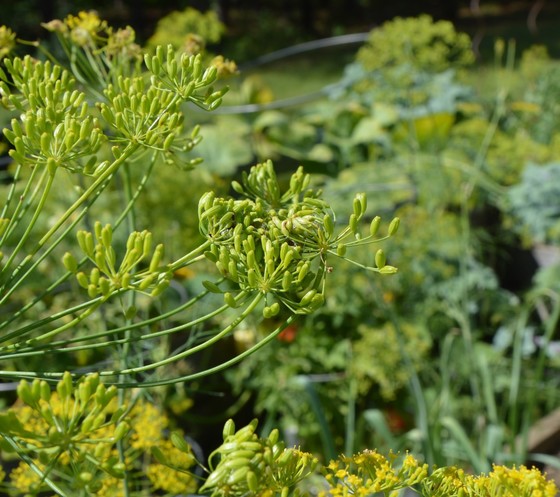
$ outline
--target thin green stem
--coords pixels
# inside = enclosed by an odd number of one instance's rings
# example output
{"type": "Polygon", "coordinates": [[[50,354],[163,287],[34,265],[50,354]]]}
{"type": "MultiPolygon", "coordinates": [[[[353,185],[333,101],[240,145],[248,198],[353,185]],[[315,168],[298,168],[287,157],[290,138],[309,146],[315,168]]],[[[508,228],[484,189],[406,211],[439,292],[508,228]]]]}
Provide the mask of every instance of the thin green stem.
{"type": "MultiPolygon", "coordinates": [[[[11,265],[24,244],[28,239],[44,207],[54,181],[55,174],[49,172],[47,182],[35,211],[19,241],[12,251],[10,256],[7,260],[1,271],[7,270],[11,265]]],[[[16,267],[12,274],[11,278],[17,275],[23,266],[23,263],[16,267]]]]}
{"type": "MultiPolygon", "coordinates": [[[[254,311],[260,303],[264,297],[263,293],[258,293],[252,301],[247,306],[228,326],[208,340],[181,353],[176,354],[164,359],[144,366],[100,373],[100,375],[109,376],[134,374],[151,370],[167,365],[190,356],[205,349],[214,344],[226,336],[232,331],[254,311]]],[[[236,297],[240,301],[246,297],[246,292],[242,292],[236,297]]]]}
{"type": "MultiPolygon", "coordinates": [[[[33,184],[35,177],[39,172],[40,168],[34,167],[24,189],[20,195],[20,199],[14,211],[10,217],[10,220],[0,240],[0,247],[3,246],[9,236],[14,230],[30,202],[28,198],[28,194],[33,184]]],[[[7,201],[2,213],[2,218],[6,217],[8,206],[14,195],[17,182],[14,177],[14,181],[10,190],[7,201]]],[[[40,179],[39,185],[43,182],[40,179]]]]}
{"type": "MultiPolygon", "coordinates": [[[[191,307],[210,292],[205,291],[192,299],[166,313],[135,323],[131,323],[121,327],[84,336],[52,342],[43,346],[36,346],[34,343],[27,351],[25,348],[25,343],[21,343],[16,346],[8,346],[6,356],[0,355],[0,360],[5,359],[19,357],[25,357],[44,353],[45,351],[54,352],[68,352],[110,346],[116,343],[123,343],[124,339],[118,339],[86,346],[76,347],[68,347],[69,344],[95,340],[106,337],[109,334],[116,335],[127,331],[149,326],[156,323],[169,318],[191,307]]],[[[226,310],[230,306],[224,305],[207,314],[189,322],[173,328],[130,338],[130,341],[138,341],[147,340],[166,335],[189,328],[208,320],[226,310]]],[[[91,301],[72,308],[73,313],[96,301],[91,301]]],[[[70,313],[63,311],[56,316],[57,319],[70,313]]],[[[53,321],[50,318],[46,318],[45,322],[53,321]]],[[[33,329],[33,325],[29,325],[27,329],[33,329]]]]}

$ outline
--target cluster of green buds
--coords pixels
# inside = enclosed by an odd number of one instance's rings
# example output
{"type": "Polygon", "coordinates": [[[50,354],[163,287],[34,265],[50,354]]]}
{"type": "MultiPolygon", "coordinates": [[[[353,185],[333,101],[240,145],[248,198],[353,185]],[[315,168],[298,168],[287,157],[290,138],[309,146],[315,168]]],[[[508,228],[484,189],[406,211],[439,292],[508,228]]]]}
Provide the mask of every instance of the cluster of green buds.
{"type": "MultiPolygon", "coordinates": [[[[392,219],[386,236],[377,237],[381,219],[377,216],[371,221],[369,234],[363,237],[359,225],[367,209],[366,194],[357,194],[353,201],[353,211],[346,226],[336,233],[334,214],[325,200],[321,199],[322,191],[309,188],[310,177],[300,168],[291,176],[288,189],[282,193],[271,160],[253,167],[248,174],[244,172],[241,183],[233,181],[232,188],[241,198],[220,198],[209,192],[200,199],[198,210],[201,233],[211,242],[206,258],[215,263],[222,276],[234,282],[243,293],[261,292],[267,299],[263,314],[267,319],[279,313],[281,303],[298,315],[311,313],[323,304],[326,276],[333,271],[329,258],[336,257],[346,259],[347,247],[378,242],[391,236],[398,230],[399,218],[392,219]]],[[[375,267],[360,266],[378,273],[389,274],[396,272],[396,267],[387,265],[384,251],[378,250],[375,256],[375,267]]],[[[240,303],[227,291],[224,300],[234,307],[240,303]]]]}
{"type": "Polygon", "coordinates": [[[101,471],[117,478],[122,478],[124,474],[124,466],[117,457],[104,457],[107,451],[126,436],[130,429],[129,423],[124,419],[127,409],[125,405],[116,408],[115,404],[117,389],[113,386],[106,387],[96,374],[84,376],[75,384],[70,373],[66,372],[53,391],[47,381],[36,379],[31,382],[22,379],[17,388],[17,394],[24,405],[6,411],[0,414],[3,443],[11,446],[33,456],[32,469],[43,473],[41,481],[49,483],[49,472],[53,470],[53,465],[66,466],[70,461],[75,469],[81,468],[75,483],[87,488],[93,478],[93,473],[101,471]]]}
{"type": "Polygon", "coordinates": [[[272,496],[279,494],[283,497],[287,497],[297,484],[312,473],[318,464],[318,460],[310,454],[295,448],[285,448],[284,444],[278,440],[279,436],[278,430],[273,430],[267,438],[261,438],[255,432],[258,423],[254,419],[250,424],[236,431],[234,422],[228,419],[223,430],[223,443],[210,455],[209,460],[211,472],[200,491],[209,492],[212,497],[230,497],[252,495],[272,496]],[[212,464],[215,458],[219,458],[217,465],[212,464]]]}
{"type": "Polygon", "coordinates": [[[11,157],[20,164],[47,165],[52,174],[57,167],[64,167],[72,171],[83,170],[90,172],[96,161],[94,154],[98,151],[105,137],[96,118],[89,115],[89,110],[84,93],[75,89],[75,81],[65,69],[48,61],[40,62],[29,56],[23,58],[5,59],[4,63],[11,79],[0,69],[0,92],[2,104],[9,109],[23,112],[19,119],[11,119],[11,129],[4,129],[3,133],[14,147],[10,152],[11,157]]]}
{"type": "Polygon", "coordinates": [[[79,271],[79,264],[76,258],[68,251],[63,257],[63,262],[67,270],[75,274],[78,282],[87,291],[90,298],[101,296],[105,299],[117,292],[123,290],[134,290],[156,296],[160,294],[168,287],[172,274],[162,262],[164,254],[164,244],[159,244],[153,249],[152,233],[148,231],[133,232],[129,235],[126,245],[126,251],[119,265],[117,267],[117,256],[113,244],[113,230],[111,225],[107,224],[103,226],[100,222],[95,222],[94,232],[78,231],[77,236],[79,246],[86,256],[95,266],[87,275],[85,271],[79,271]],[[144,267],[137,267],[144,262],[144,267]]]}

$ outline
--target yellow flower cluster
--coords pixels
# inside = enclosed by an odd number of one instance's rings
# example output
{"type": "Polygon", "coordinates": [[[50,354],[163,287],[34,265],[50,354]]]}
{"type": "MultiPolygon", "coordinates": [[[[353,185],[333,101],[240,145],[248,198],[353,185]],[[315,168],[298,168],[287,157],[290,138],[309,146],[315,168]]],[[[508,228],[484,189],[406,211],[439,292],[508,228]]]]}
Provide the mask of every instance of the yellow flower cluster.
{"type": "Polygon", "coordinates": [[[5,26],[0,26],[0,58],[2,58],[9,54],[12,51],[16,44],[16,34],[12,30],[5,26]]]}
{"type": "MultiPolygon", "coordinates": [[[[41,495],[50,488],[41,473],[62,489],[83,490],[85,494],[101,497],[118,497],[127,495],[125,486],[144,489],[138,496],[150,496],[161,491],[175,495],[196,492],[197,482],[189,470],[196,462],[189,446],[179,433],[167,434],[169,422],[163,411],[140,396],[129,409],[118,404],[117,397],[105,397],[103,410],[97,414],[96,408],[86,400],[92,398],[100,399],[109,390],[101,384],[92,390],[98,380],[90,379],[71,385],[69,377],[59,383],[56,391],[51,391],[45,382],[26,383],[17,391],[22,398],[11,409],[6,419],[14,420],[12,428],[5,435],[13,442],[24,448],[38,471],[35,471],[23,460],[12,470],[2,486],[11,495],[41,495]],[[123,445],[117,449],[117,440],[123,445]],[[130,476],[123,478],[125,471],[130,476]]],[[[6,476],[0,466],[1,481],[6,476]]]]}
{"type": "Polygon", "coordinates": [[[49,31],[59,34],[64,38],[69,38],[72,42],[81,47],[96,48],[102,49],[107,55],[112,56],[122,54],[128,57],[140,57],[141,53],[141,49],[135,42],[135,30],[129,26],[125,28],[114,30],[108,25],[107,21],[101,19],[95,11],[82,11],[75,15],[68,15],[63,21],[56,19],[42,25],[49,31]]]}
{"type": "Polygon", "coordinates": [[[455,467],[437,468],[431,475],[422,482],[423,494],[432,497],[447,497],[451,495],[458,495],[484,497],[555,497],[558,493],[558,489],[553,481],[547,480],[546,476],[537,469],[523,466],[509,468],[509,467],[495,465],[489,475],[475,475],[467,474],[461,469],[455,467]]]}
{"type": "Polygon", "coordinates": [[[158,448],[164,453],[166,457],[173,465],[172,467],[156,462],[149,465],[146,470],[146,475],[151,482],[154,490],[162,490],[170,493],[174,495],[194,493],[196,489],[196,482],[191,473],[187,471],[193,464],[194,458],[190,455],[177,449],[168,439],[158,444],[158,448]]]}
{"type": "Polygon", "coordinates": [[[391,493],[416,484],[423,480],[428,475],[428,466],[420,463],[408,453],[398,465],[398,455],[391,453],[388,457],[371,450],[366,450],[360,453],[350,457],[342,455],[337,461],[333,461],[327,466],[325,476],[331,488],[320,493],[320,497],[344,497],[348,495],[366,496],[379,492],[391,493]]]}

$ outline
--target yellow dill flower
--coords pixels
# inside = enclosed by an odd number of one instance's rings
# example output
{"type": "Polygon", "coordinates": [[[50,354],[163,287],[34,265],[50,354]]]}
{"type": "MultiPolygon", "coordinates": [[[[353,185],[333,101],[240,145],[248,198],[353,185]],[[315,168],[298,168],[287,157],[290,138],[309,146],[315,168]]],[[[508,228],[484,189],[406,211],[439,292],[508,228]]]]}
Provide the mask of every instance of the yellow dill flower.
{"type": "Polygon", "coordinates": [[[0,26],[0,58],[4,57],[10,53],[16,45],[16,33],[9,28],[5,26],[0,26]]]}
{"type": "Polygon", "coordinates": [[[96,494],[97,497],[124,497],[125,495],[123,487],[123,481],[107,474],[101,481],[101,487],[96,494]]]}
{"type": "Polygon", "coordinates": [[[146,471],[146,475],[151,482],[154,490],[161,490],[166,491],[172,494],[181,494],[192,493],[197,489],[196,481],[192,474],[186,471],[193,466],[194,460],[193,456],[179,450],[168,440],[165,440],[157,446],[165,455],[168,460],[172,463],[174,467],[180,468],[180,470],[167,466],[158,462],[148,465],[146,471]]]}
{"type": "Polygon", "coordinates": [[[10,472],[9,479],[13,488],[24,494],[37,491],[41,485],[41,479],[25,462],[20,462],[20,464],[10,472]]]}
{"type": "Polygon", "coordinates": [[[80,28],[84,29],[92,35],[94,35],[107,27],[107,22],[101,20],[96,11],[90,10],[92,11],[80,11],[77,16],[71,15],[67,16],[64,21],[70,29],[80,28]]]}
{"type": "Polygon", "coordinates": [[[553,481],[547,480],[546,476],[536,468],[528,468],[522,465],[518,467],[509,468],[504,466],[495,466],[484,483],[493,487],[497,485],[500,488],[501,492],[508,491],[514,496],[525,497],[553,497],[557,495],[558,489],[553,481]]]}
{"type": "Polygon", "coordinates": [[[84,46],[92,44],[99,38],[99,33],[107,29],[107,22],[101,20],[95,11],[88,11],[90,12],[80,11],[77,16],[70,15],[65,18],[64,22],[70,30],[70,36],[73,41],[80,46],[84,46]]]}
{"type": "Polygon", "coordinates": [[[130,444],[134,449],[143,450],[147,450],[160,443],[163,437],[163,430],[167,427],[168,421],[166,416],[155,406],[149,403],[139,402],[133,409],[131,413],[131,419],[132,433],[130,439],[130,444]]]}

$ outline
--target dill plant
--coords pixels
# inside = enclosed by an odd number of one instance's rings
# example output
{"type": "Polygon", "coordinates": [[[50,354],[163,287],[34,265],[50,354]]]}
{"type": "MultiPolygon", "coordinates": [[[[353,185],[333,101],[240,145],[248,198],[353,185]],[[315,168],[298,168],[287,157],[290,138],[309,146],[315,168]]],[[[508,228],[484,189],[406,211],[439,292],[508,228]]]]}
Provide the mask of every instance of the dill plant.
{"type": "MultiPolygon", "coordinates": [[[[114,29],[91,11],[44,24],[59,42],[59,49],[50,52],[43,43],[21,41],[5,27],[2,31],[1,103],[10,116],[4,134],[10,144],[10,181],[1,189],[0,236],[0,378],[20,380],[17,392],[22,404],[0,414],[1,447],[21,459],[3,487],[10,494],[38,495],[47,490],[60,495],[171,495],[195,490],[197,483],[191,475],[194,459],[181,434],[165,434],[165,415],[146,400],[145,389],[193,380],[231,366],[273,339],[299,315],[312,313],[323,304],[333,259],[347,259],[346,251],[356,245],[370,245],[394,235],[400,222],[396,218],[383,230],[380,217],[374,217],[366,234],[358,227],[368,205],[364,194],[356,194],[347,223],[340,223],[320,191],[310,187],[310,177],[300,168],[292,175],[287,186],[282,189],[270,160],[259,164],[232,185],[236,198],[224,198],[212,191],[202,196],[197,213],[202,242],[174,258],[167,255],[166,246],[138,221],[141,195],[152,186],[159,167],[176,168],[177,178],[201,162],[189,154],[200,141],[198,126],[189,122],[191,105],[210,112],[219,106],[227,89],[218,79],[235,66],[219,56],[207,64],[200,54],[181,53],[168,44],[146,53],[136,42],[133,28],[114,29]],[[232,333],[244,319],[255,313],[276,321],[273,331],[245,352],[212,367],[178,373],[174,368],[232,333]],[[205,280],[199,293],[177,301],[168,295],[180,276],[195,265],[216,267],[215,278],[205,280]],[[17,56],[15,42],[37,49],[36,55],[17,56]]],[[[372,267],[355,262],[360,268],[385,275],[396,271],[379,248],[372,267]]]]}

